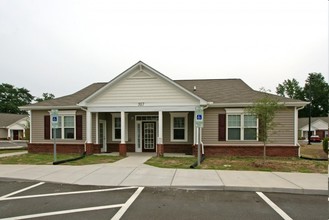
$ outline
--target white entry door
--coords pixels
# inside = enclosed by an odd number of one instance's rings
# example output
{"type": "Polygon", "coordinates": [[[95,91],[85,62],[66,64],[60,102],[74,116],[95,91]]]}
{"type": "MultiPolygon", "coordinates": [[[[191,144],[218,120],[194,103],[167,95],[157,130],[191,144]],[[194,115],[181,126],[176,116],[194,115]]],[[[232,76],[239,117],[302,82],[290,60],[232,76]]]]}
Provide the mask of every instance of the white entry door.
{"type": "Polygon", "coordinates": [[[99,123],[99,143],[101,148],[101,152],[107,152],[107,148],[106,131],[106,121],[102,120],[100,120],[99,123]]]}
{"type": "Polygon", "coordinates": [[[156,122],[143,122],[143,144],[142,146],[143,152],[155,152],[156,148],[156,122]]]}

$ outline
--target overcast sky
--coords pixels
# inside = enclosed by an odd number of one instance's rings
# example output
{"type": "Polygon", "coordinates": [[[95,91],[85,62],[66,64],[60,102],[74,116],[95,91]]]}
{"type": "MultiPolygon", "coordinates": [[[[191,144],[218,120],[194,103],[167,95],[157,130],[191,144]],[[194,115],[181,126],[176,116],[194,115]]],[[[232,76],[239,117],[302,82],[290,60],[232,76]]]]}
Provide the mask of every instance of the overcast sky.
{"type": "Polygon", "coordinates": [[[172,79],[233,78],[240,78],[256,90],[262,87],[275,91],[275,87],[286,79],[296,78],[303,86],[309,72],[320,72],[328,79],[328,0],[169,0],[16,0],[0,0],[0,63],[1,83],[8,83],[18,87],[25,87],[35,96],[40,96],[44,92],[52,93],[57,97],[73,93],[94,82],[107,82],[140,60],[172,79]]]}

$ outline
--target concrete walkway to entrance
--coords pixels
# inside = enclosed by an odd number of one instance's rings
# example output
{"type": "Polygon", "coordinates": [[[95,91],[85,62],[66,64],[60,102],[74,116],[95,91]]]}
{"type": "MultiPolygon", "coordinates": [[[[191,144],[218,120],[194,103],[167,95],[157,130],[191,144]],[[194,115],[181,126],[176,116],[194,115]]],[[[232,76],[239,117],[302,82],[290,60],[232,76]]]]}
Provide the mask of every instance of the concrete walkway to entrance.
{"type": "Polygon", "coordinates": [[[147,160],[155,154],[135,153],[132,154],[128,153],[128,157],[114,163],[79,166],[59,165],[0,165],[0,177],[54,182],[85,185],[125,186],[173,187],[193,189],[204,189],[244,191],[278,192],[303,194],[328,195],[328,174],[322,174],[273,172],[247,171],[202,170],[200,169],[176,169],[158,168],[143,164],[147,160]]]}

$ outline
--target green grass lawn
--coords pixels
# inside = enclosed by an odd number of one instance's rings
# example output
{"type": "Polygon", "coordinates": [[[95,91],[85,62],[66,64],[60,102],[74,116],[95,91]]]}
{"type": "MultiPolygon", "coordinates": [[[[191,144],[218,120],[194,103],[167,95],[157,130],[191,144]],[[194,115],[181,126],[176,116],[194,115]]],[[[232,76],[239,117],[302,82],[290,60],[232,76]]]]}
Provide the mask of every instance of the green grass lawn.
{"type": "MultiPolygon", "coordinates": [[[[54,162],[53,154],[34,154],[28,153],[30,154],[25,154],[23,155],[0,158],[0,164],[22,164],[43,165],[50,165],[54,162]]],[[[87,165],[91,164],[108,163],[112,163],[121,159],[123,158],[118,156],[100,155],[101,156],[95,155],[90,155],[92,156],[87,156],[79,160],[65,163],[62,164],[65,165],[87,165]]],[[[81,155],[75,154],[57,154],[57,161],[79,157],[81,155]]]]}
{"type": "Polygon", "coordinates": [[[322,143],[311,143],[311,145],[308,145],[307,142],[303,142],[299,144],[301,145],[300,151],[301,149],[301,155],[304,157],[320,159],[323,158],[328,158],[327,154],[323,151],[322,143]]]}
{"type": "MultiPolygon", "coordinates": [[[[239,170],[252,171],[293,172],[316,173],[327,173],[328,165],[328,161],[315,161],[305,160],[297,158],[288,158],[268,157],[264,164],[262,157],[207,157],[198,169],[205,169],[228,170],[239,170]]],[[[198,159],[194,158],[165,157],[154,157],[146,162],[146,164],[158,167],[169,168],[185,168],[187,169],[198,159]]]]}

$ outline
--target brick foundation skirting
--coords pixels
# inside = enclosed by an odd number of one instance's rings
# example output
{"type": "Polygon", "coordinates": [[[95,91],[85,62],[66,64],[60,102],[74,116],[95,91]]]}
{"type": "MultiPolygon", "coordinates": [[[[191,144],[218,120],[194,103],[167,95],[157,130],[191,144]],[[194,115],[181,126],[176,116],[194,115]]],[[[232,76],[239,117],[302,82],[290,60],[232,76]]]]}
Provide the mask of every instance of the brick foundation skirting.
{"type": "MultiPolygon", "coordinates": [[[[165,144],[163,145],[164,153],[182,153],[190,155],[192,155],[192,145],[190,144],[179,144],[181,145],[173,144],[165,144]]],[[[119,144],[107,144],[107,152],[119,152],[119,144]]],[[[135,144],[126,144],[127,150],[127,152],[135,152],[135,144]]]]}
{"type": "MultiPolygon", "coordinates": [[[[208,156],[263,156],[263,146],[208,146],[204,146],[205,155],[208,156]]],[[[268,156],[289,157],[298,157],[298,146],[274,146],[268,145],[266,148],[266,155],[268,156]]],[[[193,149],[193,155],[197,155],[197,147],[199,146],[194,146],[193,149]]]]}
{"type": "MultiPolygon", "coordinates": [[[[67,153],[82,154],[84,151],[84,144],[63,144],[57,143],[56,146],[56,153],[61,153],[65,154],[67,153]]],[[[54,151],[54,145],[49,143],[28,143],[28,152],[31,153],[53,153],[54,151]]]]}
{"type": "MultiPolygon", "coordinates": [[[[263,156],[263,146],[209,146],[205,145],[204,147],[206,156],[263,156]]],[[[267,145],[267,156],[294,157],[298,156],[298,146],[275,146],[267,145]]],[[[193,146],[188,144],[164,144],[163,147],[164,153],[182,153],[190,155],[197,155],[197,146],[193,146]]],[[[82,154],[84,151],[84,144],[63,144],[57,143],[57,153],[71,153],[82,154]]],[[[53,144],[49,143],[32,143],[34,144],[28,143],[28,153],[53,153],[53,144]]],[[[89,147],[89,154],[97,153],[101,153],[100,145],[92,144],[89,147]]],[[[107,144],[107,152],[119,152],[119,144],[107,144]]],[[[127,152],[135,152],[135,144],[126,144],[127,152]]]]}

